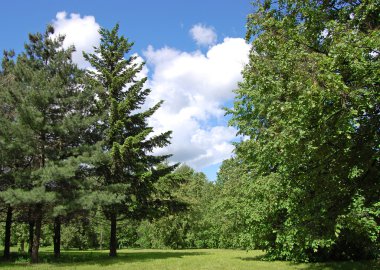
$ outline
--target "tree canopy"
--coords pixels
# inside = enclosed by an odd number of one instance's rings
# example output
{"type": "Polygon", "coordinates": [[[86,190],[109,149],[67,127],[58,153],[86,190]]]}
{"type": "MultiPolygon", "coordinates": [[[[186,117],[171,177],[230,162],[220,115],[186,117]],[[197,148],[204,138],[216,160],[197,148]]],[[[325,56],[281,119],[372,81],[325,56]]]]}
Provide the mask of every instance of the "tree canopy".
{"type": "MultiPolygon", "coordinates": [[[[264,247],[274,258],[302,260],[329,258],[364,258],[373,256],[378,247],[379,227],[380,169],[379,142],[380,135],[379,48],[380,43],[379,18],[380,5],[377,1],[257,1],[255,12],[248,17],[247,41],[253,39],[249,62],[243,72],[243,80],[236,92],[231,124],[237,127],[240,134],[250,138],[236,146],[238,155],[254,173],[253,180],[262,185],[255,177],[271,177],[276,174],[275,188],[264,196],[273,196],[278,203],[272,211],[262,213],[257,221],[267,219],[266,233],[257,242],[265,242],[264,247]]],[[[274,184],[268,179],[267,185],[274,184]]]]}

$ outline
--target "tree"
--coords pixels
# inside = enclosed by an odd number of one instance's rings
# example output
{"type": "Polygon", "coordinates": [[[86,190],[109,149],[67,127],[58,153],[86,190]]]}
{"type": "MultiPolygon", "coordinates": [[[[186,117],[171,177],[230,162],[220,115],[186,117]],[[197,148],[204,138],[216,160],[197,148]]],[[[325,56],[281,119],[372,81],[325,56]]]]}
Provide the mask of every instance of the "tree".
{"type": "MultiPolygon", "coordinates": [[[[0,126],[2,126],[0,133],[1,138],[0,143],[0,192],[8,188],[12,185],[12,178],[10,175],[9,158],[10,160],[10,150],[8,145],[10,134],[8,133],[10,125],[11,125],[13,109],[9,104],[8,99],[6,93],[6,89],[9,85],[9,80],[12,80],[7,75],[9,67],[14,63],[10,59],[14,56],[14,52],[4,52],[4,57],[2,63],[2,70],[0,74],[0,126]]],[[[9,260],[10,254],[10,240],[11,236],[12,214],[13,211],[12,206],[6,204],[2,206],[7,214],[6,215],[4,244],[4,248],[3,257],[9,260]]]]}
{"type": "Polygon", "coordinates": [[[130,52],[132,45],[124,36],[118,36],[118,24],[110,31],[102,28],[100,32],[101,36],[101,42],[94,54],[84,54],[85,59],[89,62],[96,71],[89,73],[95,86],[100,86],[97,103],[99,119],[95,132],[99,134],[101,150],[95,158],[93,164],[101,180],[100,189],[103,193],[102,200],[103,210],[106,217],[110,222],[110,256],[116,256],[117,244],[116,230],[118,220],[122,218],[135,219],[141,218],[151,213],[156,205],[163,203],[154,197],[154,182],[174,169],[175,165],[161,168],[157,166],[170,156],[164,156],[152,155],[151,152],[156,148],[168,145],[171,132],[167,132],[152,136],[153,128],[148,126],[147,120],[160,106],[162,101],[145,111],[141,109],[150,90],[143,88],[147,78],[137,79],[137,74],[141,71],[143,64],[138,64],[134,55],[124,58],[125,54],[130,52]]]}
{"type": "Polygon", "coordinates": [[[258,238],[273,258],[296,260],[318,260],[332,258],[358,259],[376,256],[379,240],[380,157],[379,146],[380,141],[379,48],[380,44],[379,19],[380,6],[377,0],[357,1],[304,1],[282,0],[278,1],[256,1],[256,11],[248,17],[247,41],[253,38],[249,62],[243,72],[243,81],[238,87],[234,107],[230,112],[233,116],[231,124],[236,126],[241,134],[250,138],[237,146],[238,155],[256,175],[252,179],[272,178],[273,194],[278,200],[277,211],[263,212],[260,219],[273,224],[273,232],[258,238]]]}
{"type": "Polygon", "coordinates": [[[215,222],[207,219],[207,215],[211,208],[213,184],[207,180],[205,174],[197,172],[186,165],[182,165],[174,171],[166,176],[161,178],[158,184],[160,191],[178,199],[184,203],[181,208],[177,208],[163,216],[142,222],[138,228],[137,232],[139,237],[137,243],[140,247],[147,248],[201,248],[212,247],[209,240],[210,236],[210,223],[215,222]]]}
{"type": "Polygon", "coordinates": [[[217,180],[215,184],[215,194],[211,202],[211,206],[208,215],[212,225],[213,238],[219,248],[250,248],[255,247],[252,242],[252,227],[251,225],[253,204],[255,195],[252,192],[252,183],[244,163],[236,157],[223,161],[217,175],[217,180]]]}
{"type": "Polygon", "coordinates": [[[18,56],[11,73],[14,78],[13,87],[9,88],[9,94],[16,116],[12,124],[18,127],[19,131],[12,139],[22,145],[21,158],[25,174],[20,175],[20,168],[15,170],[19,184],[2,192],[2,197],[8,204],[24,208],[28,213],[31,236],[31,262],[38,262],[38,254],[42,224],[45,218],[53,218],[55,225],[54,248],[56,257],[60,252],[60,218],[75,209],[82,208],[83,195],[87,195],[84,169],[82,165],[85,159],[83,156],[89,147],[84,144],[91,117],[86,117],[92,101],[83,89],[83,84],[80,80],[81,72],[71,60],[71,55],[74,48],[62,49],[63,36],[53,37],[54,29],[49,25],[44,34],[29,34],[29,43],[25,45],[25,52],[18,56]]]}
{"type": "MultiPolygon", "coordinates": [[[[20,188],[24,185],[22,180],[26,175],[27,162],[25,159],[25,152],[29,148],[22,142],[30,140],[29,132],[24,132],[23,127],[16,121],[17,117],[17,106],[13,101],[11,93],[17,92],[18,88],[14,74],[14,70],[15,64],[13,58],[15,55],[13,51],[4,51],[4,55],[2,61],[2,69],[0,75],[0,125],[2,128],[0,131],[0,193],[9,189],[20,188]]],[[[2,202],[6,213],[4,251],[4,257],[9,260],[10,252],[11,230],[15,208],[10,201],[0,197],[0,201],[2,202]]]]}

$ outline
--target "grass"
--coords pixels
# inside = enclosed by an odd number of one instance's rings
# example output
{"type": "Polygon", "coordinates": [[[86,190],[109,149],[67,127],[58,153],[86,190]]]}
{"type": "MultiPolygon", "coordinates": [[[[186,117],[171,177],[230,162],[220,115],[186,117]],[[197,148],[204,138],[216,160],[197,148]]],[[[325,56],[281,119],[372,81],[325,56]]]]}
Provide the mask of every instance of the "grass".
{"type": "Polygon", "coordinates": [[[263,255],[262,251],[220,250],[213,249],[189,250],[158,250],[136,249],[128,249],[118,250],[118,258],[110,258],[107,251],[63,251],[62,256],[59,260],[55,260],[51,249],[47,248],[42,248],[40,255],[40,259],[41,263],[37,265],[30,265],[25,257],[19,256],[15,253],[12,254],[13,260],[9,262],[0,261],[0,269],[42,269],[57,269],[61,270],[68,269],[72,270],[99,269],[105,270],[109,269],[148,270],[176,270],[192,270],[196,269],[203,270],[224,270],[251,270],[255,269],[262,270],[270,270],[279,269],[283,270],[292,269],[321,270],[363,270],[380,269],[380,261],[349,262],[341,262],[300,264],[296,263],[275,261],[275,262],[260,261],[263,255]]]}

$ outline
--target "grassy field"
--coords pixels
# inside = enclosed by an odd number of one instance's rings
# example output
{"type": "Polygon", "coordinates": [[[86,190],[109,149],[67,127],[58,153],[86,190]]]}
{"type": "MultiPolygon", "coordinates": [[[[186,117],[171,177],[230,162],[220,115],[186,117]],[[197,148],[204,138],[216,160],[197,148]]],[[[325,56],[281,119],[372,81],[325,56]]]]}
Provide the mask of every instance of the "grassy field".
{"type": "Polygon", "coordinates": [[[60,269],[81,270],[100,269],[104,270],[108,269],[149,270],[167,270],[171,269],[190,270],[199,270],[197,269],[209,270],[213,269],[218,270],[251,270],[255,269],[260,270],[289,269],[328,270],[332,269],[343,270],[349,269],[358,270],[380,269],[380,262],[341,262],[310,264],[299,264],[288,262],[271,262],[261,261],[263,253],[259,251],[221,250],[154,250],[136,249],[120,250],[118,258],[108,258],[108,251],[64,251],[60,260],[54,260],[51,249],[44,248],[41,253],[41,263],[37,265],[30,265],[26,258],[18,257],[14,254],[14,258],[12,262],[0,261],[0,269],[60,269]]]}

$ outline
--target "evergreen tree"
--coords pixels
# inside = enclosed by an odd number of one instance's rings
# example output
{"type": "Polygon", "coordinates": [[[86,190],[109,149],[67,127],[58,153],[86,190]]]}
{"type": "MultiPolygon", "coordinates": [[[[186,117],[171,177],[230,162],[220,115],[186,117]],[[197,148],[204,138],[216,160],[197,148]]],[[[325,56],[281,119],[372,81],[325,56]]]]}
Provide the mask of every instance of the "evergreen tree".
{"type": "MultiPolygon", "coordinates": [[[[28,144],[32,139],[31,132],[19,121],[18,108],[18,104],[14,99],[14,95],[20,91],[20,86],[15,75],[15,63],[13,59],[15,55],[13,51],[5,51],[2,61],[2,69],[0,77],[0,123],[2,128],[0,131],[0,162],[1,166],[0,173],[0,187],[1,195],[6,191],[17,189],[26,189],[30,188],[30,181],[26,180],[30,178],[30,160],[28,156],[30,153],[30,148],[28,144]]],[[[4,211],[6,213],[4,256],[6,259],[9,255],[12,221],[15,211],[25,211],[24,207],[17,205],[12,197],[0,196],[0,199],[3,203],[5,207],[4,211]]]]}
{"type": "Polygon", "coordinates": [[[90,73],[95,85],[101,86],[97,103],[99,119],[96,130],[100,138],[101,150],[95,158],[93,164],[96,169],[97,175],[101,177],[100,190],[105,196],[101,196],[101,201],[106,218],[110,221],[110,256],[116,256],[117,244],[116,229],[118,220],[122,218],[139,219],[148,215],[165,202],[155,197],[154,183],[161,177],[173,170],[175,166],[161,167],[157,166],[170,156],[152,155],[152,151],[158,147],[163,147],[168,144],[171,132],[167,132],[157,135],[152,135],[153,129],[148,126],[147,120],[160,106],[162,101],[145,111],[141,109],[150,90],[143,87],[147,79],[137,79],[137,75],[144,65],[136,63],[136,56],[132,55],[125,59],[125,54],[129,53],[133,45],[123,36],[118,35],[119,26],[117,24],[111,31],[104,29],[100,29],[101,43],[94,54],[83,54],[96,71],[90,73]]]}
{"type": "MultiPolygon", "coordinates": [[[[2,69],[0,75],[0,126],[2,127],[0,131],[0,191],[3,191],[13,186],[14,183],[12,175],[12,153],[13,149],[11,130],[13,118],[14,118],[14,110],[9,101],[9,97],[7,94],[7,88],[11,86],[12,78],[9,74],[10,69],[13,67],[14,63],[12,59],[14,52],[9,52],[5,51],[2,63],[2,69]]],[[[11,230],[13,209],[11,205],[0,201],[1,203],[2,212],[6,212],[5,232],[4,239],[4,248],[3,257],[8,260],[10,256],[10,248],[11,230]]]]}
{"type": "Polygon", "coordinates": [[[66,50],[62,48],[63,36],[52,37],[54,30],[50,25],[44,34],[29,35],[29,43],[25,45],[26,52],[18,56],[12,73],[15,81],[15,87],[11,88],[12,103],[15,107],[17,116],[14,122],[22,131],[22,137],[18,137],[18,141],[27,136],[28,140],[22,141],[23,149],[23,160],[29,172],[20,179],[23,183],[15,188],[8,189],[2,193],[2,197],[11,205],[27,208],[31,235],[31,262],[38,262],[38,253],[42,223],[45,217],[55,217],[55,234],[54,238],[55,250],[55,255],[59,257],[60,218],[74,209],[82,208],[83,199],[80,195],[87,195],[84,190],[86,186],[84,169],[81,165],[84,161],[83,153],[88,150],[84,143],[91,119],[87,110],[91,108],[92,101],[83,89],[83,82],[79,81],[81,77],[81,71],[71,62],[72,47],[66,50]]]}

